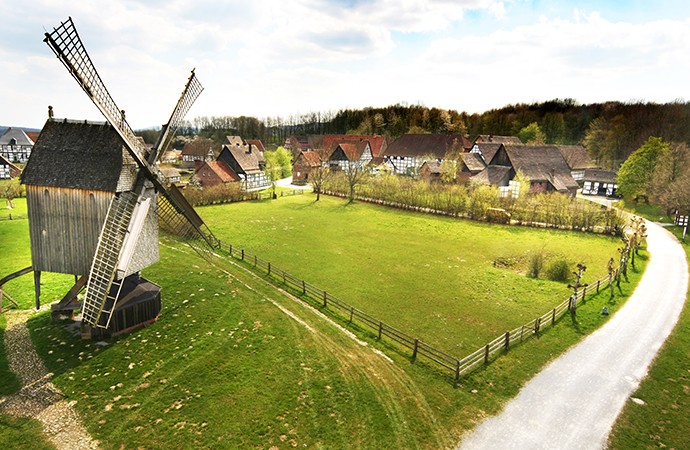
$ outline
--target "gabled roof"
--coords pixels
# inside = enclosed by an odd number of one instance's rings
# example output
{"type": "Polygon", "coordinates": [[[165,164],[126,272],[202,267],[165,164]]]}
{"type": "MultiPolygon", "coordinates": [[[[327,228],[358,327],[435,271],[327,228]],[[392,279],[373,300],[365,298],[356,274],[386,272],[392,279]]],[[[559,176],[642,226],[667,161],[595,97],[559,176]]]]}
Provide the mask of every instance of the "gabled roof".
{"type": "Polygon", "coordinates": [[[460,134],[455,134],[449,133],[447,134],[404,134],[390,144],[384,153],[388,156],[395,156],[420,157],[429,154],[433,154],[439,159],[443,159],[449,150],[454,150],[459,152],[468,151],[474,146],[466,137],[460,134]]]}
{"type": "Polygon", "coordinates": [[[503,144],[499,142],[495,143],[494,142],[486,143],[480,142],[476,142],[473,147],[473,151],[474,149],[475,145],[480,152],[484,160],[487,164],[491,161],[497,152],[503,144]]]}
{"type": "Polygon", "coordinates": [[[533,181],[547,181],[551,183],[557,191],[570,190],[578,188],[578,184],[572,177],[570,173],[570,169],[557,146],[550,145],[538,146],[525,145],[515,146],[508,145],[504,147],[512,165],[515,170],[519,170],[533,181]]]}
{"type": "Polygon", "coordinates": [[[595,168],[595,165],[589,156],[584,146],[580,145],[558,145],[558,148],[565,160],[571,170],[580,170],[584,169],[595,168]]]}
{"type": "Polygon", "coordinates": [[[245,143],[243,139],[239,136],[226,136],[223,145],[234,146],[238,146],[240,147],[245,145],[245,143]]]}
{"type": "Polygon", "coordinates": [[[262,154],[265,150],[264,146],[261,140],[257,139],[253,140],[248,140],[246,141],[247,145],[250,145],[254,147],[259,151],[260,151],[262,154]]]}
{"type": "Polygon", "coordinates": [[[343,152],[348,161],[358,161],[361,159],[364,152],[367,148],[371,148],[368,141],[348,141],[337,144],[334,150],[331,154],[330,159],[340,150],[343,152]]]}
{"type": "Polygon", "coordinates": [[[440,175],[441,171],[441,164],[439,161],[433,160],[428,160],[428,161],[423,162],[422,167],[427,166],[429,173],[433,174],[437,174],[440,175]]]}
{"type": "Polygon", "coordinates": [[[222,151],[217,160],[222,160],[223,153],[230,156],[234,160],[241,171],[245,173],[253,173],[263,171],[259,163],[266,161],[257,150],[249,146],[223,145],[222,151]]]}
{"type": "Polygon", "coordinates": [[[591,181],[603,183],[617,183],[617,173],[615,172],[601,169],[589,168],[585,170],[583,181],[591,181]]]}
{"type": "Polygon", "coordinates": [[[212,172],[216,174],[221,181],[224,182],[240,181],[239,177],[225,162],[221,161],[208,161],[201,165],[197,171],[198,172],[204,169],[204,166],[207,166],[212,172]]]}
{"type": "Polygon", "coordinates": [[[10,172],[10,176],[13,178],[17,176],[21,173],[21,170],[15,165],[9,161],[1,154],[0,155],[0,165],[9,167],[10,172]]]}
{"type": "Polygon", "coordinates": [[[511,166],[490,165],[485,167],[482,171],[471,177],[472,180],[476,182],[481,183],[492,185],[497,185],[503,181],[511,170],[511,166]]]}
{"type": "Polygon", "coordinates": [[[373,157],[381,156],[387,145],[387,140],[384,136],[376,135],[345,135],[325,134],[322,141],[319,145],[322,149],[327,150],[330,154],[335,148],[338,143],[353,141],[369,141],[370,146],[373,157]]]}
{"type": "Polygon", "coordinates": [[[44,126],[30,156],[21,178],[23,184],[31,185],[109,191],[115,193],[122,168],[124,145],[116,131],[108,123],[79,122],[63,120],[48,120],[44,126]]]}
{"type": "Polygon", "coordinates": [[[25,146],[29,146],[34,145],[35,142],[21,129],[17,128],[8,128],[4,134],[0,138],[0,145],[7,145],[14,139],[16,145],[25,146]]]}
{"type": "Polygon", "coordinates": [[[469,171],[474,174],[480,172],[485,169],[487,165],[483,158],[480,154],[476,153],[464,153],[460,155],[463,161],[463,162],[469,171]]]}
{"type": "Polygon", "coordinates": [[[211,147],[207,148],[197,143],[192,142],[188,142],[182,149],[181,155],[186,156],[193,156],[204,157],[209,155],[209,151],[213,152],[212,151],[211,147]]]}
{"type": "Polygon", "coordinates": [[[160,166],[159,169],[163,174],[166,178],[179,177],[180,173],[176,168],[168,166],[160,166]]]}
{"type": "Polygon", "coordinates": [[[297,159],[301,158],[304,165],[308,167],[317,167],[321,166],[322,162],[320,157],[318,153],[314,151],[303,151],[299,154],[297,159]]]}
{"type": "Polygon", "coordinates": [[[31,141],[35,143],[37,141],[38,137],[40,134],[40,132],[32,131],[30,132],[26,132],[26,134],[31,141]]]}

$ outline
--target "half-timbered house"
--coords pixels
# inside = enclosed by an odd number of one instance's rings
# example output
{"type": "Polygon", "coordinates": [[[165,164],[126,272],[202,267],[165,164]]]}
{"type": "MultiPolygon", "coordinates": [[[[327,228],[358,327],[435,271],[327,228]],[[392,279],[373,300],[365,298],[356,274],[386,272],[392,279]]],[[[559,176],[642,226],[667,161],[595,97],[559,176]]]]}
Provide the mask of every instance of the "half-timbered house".
{"type": "Polygon", "coordinates": [[[301,151],[293,163],[293,184],[301,185],[309,182],[309,176],[312,170],[322,166],[322,161],[318,152],[312,151],[301,151]]]}
{"type": "Polygon", "coordinates": [[[407,134],[403,135],[391,143],[387,148],[384,153],[395,168],[395,173],[400,174],[412,175],[416,174],[423,163],[428,160],[434,160],[441,162],[450,153],[461,153],[470,151],[473,145],[466,137],[460,134],[449,133],[447,134],[407,134]]]}
{"type": "Polygon", "coordinates": [[[225,143],[217,159],[225,163],[241,180],[246,190],[261,189],[270,185],[270,181],[264,172],[266,162],[264,158],[256,148],[251,145],[229,144],[225,143]]]}
{"type": "Polygon", "coordinates": [[[8,161],[12,163],[26,163],[28,160],[35,142],[22,129],[16,128],[8,128],[2,136],[0,136],[0,155],[2,156],[8,161]]]}
{"type": "Polygon", "coordinates": [[[356,165],[360,167],[365,167],[373,158],[370,145],[368,141],[345,141],[337,144],[335,148],[328,159],[329,166],[334,170],[340,170],[347,171],[352,165],[356,165]]]}

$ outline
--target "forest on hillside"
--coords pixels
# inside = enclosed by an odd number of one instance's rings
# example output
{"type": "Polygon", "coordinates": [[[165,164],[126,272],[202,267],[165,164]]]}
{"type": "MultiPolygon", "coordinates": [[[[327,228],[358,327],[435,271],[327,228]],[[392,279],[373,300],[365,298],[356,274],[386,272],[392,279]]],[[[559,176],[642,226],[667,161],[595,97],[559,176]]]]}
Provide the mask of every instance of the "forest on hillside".
{"type": "Polygon", "coordinates": [[[538,141],[549,144],[583,144],[601,167],[616,168],[651,136],[659,137],[665,141],[690,143],[690,102],[678,101],[662,104],[646,102],[611,102],[591,104],[580,104],[572,99],[555,99],[546,102],[510,105],[478,114],[473,114],[418,105],[406,105],[398,104],[380,108],[346,109],[335,112],[314,112],[306,114],[259,119],[254,117],[197,117],[184,123],[177,134],[210,138],[219,146],[225,135],[239,135],[246,139],[261,139],[268,148],[282,145],[289,136],[319,134],[379,134],[394,139],[405,133],[432,133],[463,132],[471,139],[480,134],[488,134],[518,136],[526,128],[537,129],[538,141]]]}

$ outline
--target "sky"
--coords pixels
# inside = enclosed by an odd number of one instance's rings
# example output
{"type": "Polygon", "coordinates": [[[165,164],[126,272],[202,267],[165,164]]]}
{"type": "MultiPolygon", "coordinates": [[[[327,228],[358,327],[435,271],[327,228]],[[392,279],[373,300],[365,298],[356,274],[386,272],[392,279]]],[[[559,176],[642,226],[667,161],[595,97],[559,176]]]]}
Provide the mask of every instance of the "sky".
{"type": "Polygon", "coordinates": [[[556,98],[572,98],[581,103],[612,101],[648,101],[660,103],[690,99],[690,3],[685,0],[542,1],[538,0],[164,0],[139,1],[95,0],[72,2],[48,0],[0,0],[0,125],[40,128],[47,118],[47,107],[52,104],[57,118],[103,121],[102,116],[44,42],[43,35],[71,16],[97,70],[118,106],[127,111],[127,120],[135,130],[165,124],[193,67],[205,89],[186,117],[227,116],[281,117],[349,108],[382,107],[398,103],[478,113],[510,104],[544,101],[556,98]]]}

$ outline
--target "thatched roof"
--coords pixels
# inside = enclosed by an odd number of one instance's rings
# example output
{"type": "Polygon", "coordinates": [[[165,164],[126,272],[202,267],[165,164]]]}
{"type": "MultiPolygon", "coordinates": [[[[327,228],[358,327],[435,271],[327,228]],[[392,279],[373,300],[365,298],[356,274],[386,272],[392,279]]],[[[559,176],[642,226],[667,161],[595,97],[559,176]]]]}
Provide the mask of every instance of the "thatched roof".
{"type": "Polygon", "coordinates": [[[595,168],[596,166],[589,156],[584,146],[580,145],[557,145],[570,170],[580,170],[584,169],[595,168]]]}
{"type": "Polygon", "coordinates": [[[390,144],[385,152],[386,156],[420,157],[426,155],[435,155],[437,159],[443,159],[448,152],[452,150],[459,152],[471,149],[473,145],[466,137],[460,134],[446,133],[448,134],[404,134],[390,144]]]}
{"type": "Polygon", "coordinates": [[[557,146],[549,145],[539,146],[521,145],[519,146],[504,146],[509,159],[514,169],[519,170],[533,181],[546,181],[552,184],[556,190],[560,192],[575,190],[579,187],[577,183],[570,174],[570,169],[557,146]]]}
{"type": "Polygon", "coordinates": [[[31,185],[107,191],[115,192],[122,169],[124,145],[116,131],[108,123],[79,122],[63,120],[48,120],[43,128],[37,141],[34,146],[29,160],[22,174],[21,180],[23,184],[31,185]]]}
{"type": "Polygon", "coordinates": [[[600,169],[589,168],[585,170],[583,181],[588,181],[604,183],[617,183],[617,174],[616,172],[600,169]]]}
{"type": "Polygon", "coordinates": [[[492,185],[501,185],[505,181],[507,181],[507,177],[511,170],[511,167],[507,166],[493,165],[489,165],[483,170],[470,178],[475,182],[492,185]]]}
{"type": "Polygon", "coordinates": [[[477,153],[462,153],[461,157],[464,164],[470,172],[470,173],[475,174],[484,170],[487,165],[481,155],[477,153]]]}

